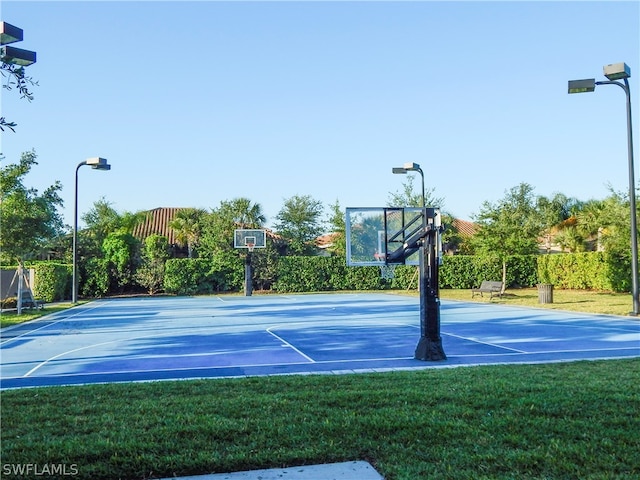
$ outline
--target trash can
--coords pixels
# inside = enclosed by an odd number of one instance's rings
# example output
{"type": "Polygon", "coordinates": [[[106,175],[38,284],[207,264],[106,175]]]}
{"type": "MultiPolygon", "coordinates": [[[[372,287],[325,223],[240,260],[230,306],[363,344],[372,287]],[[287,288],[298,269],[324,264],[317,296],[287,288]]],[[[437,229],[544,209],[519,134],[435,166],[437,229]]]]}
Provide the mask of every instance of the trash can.
{"type": "Polygon", "coordinates": [[[553,303],[553,284],[538,284],[538,296],[540,304],[553,303]]]}

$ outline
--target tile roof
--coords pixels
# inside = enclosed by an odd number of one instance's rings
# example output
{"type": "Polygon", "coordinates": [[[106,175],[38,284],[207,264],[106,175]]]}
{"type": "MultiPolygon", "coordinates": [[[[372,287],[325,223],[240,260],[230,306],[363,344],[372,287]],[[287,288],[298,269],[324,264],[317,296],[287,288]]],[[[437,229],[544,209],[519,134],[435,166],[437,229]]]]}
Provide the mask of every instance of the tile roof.
{"type": "Polygon", "coordinates": [[[477,224],[469,221],[458,219],[453,219],[452,225],[457,229],[460,234],[467,236],[472,236],[477,232],[478,228],[477,224]]]}
{"type": "MultiPolygon", "coordinates": [[[[169,227],[169,223],[173,220],[179,211],[190,209],[183,207],[161,207],[147,211],[145,221],[137,225],[133,231],[133,236],[141,240],[153,234],[165,236],[168,240],[169,244],[176,245],[176,233],[173,229],[169,227]]],[[[269,229],[265,228],[267,237],[274,241],[282,241],[283,238],[269,229]]]]}
{"type": "Polygon", "coordinates": [[[146,220],[135,227],[133,231],[133,236],[141,240],[142,240],[151,235],[155,234],[165,236],[168,240],[169,244],[173,245],[177,244],[176,237],[176,233],[173,229],[169,227],[169,223],[173,220],[178,212],[182,210],[186,210],[186,208],[164,208],[156,208],[147,212],[146,220]]]}

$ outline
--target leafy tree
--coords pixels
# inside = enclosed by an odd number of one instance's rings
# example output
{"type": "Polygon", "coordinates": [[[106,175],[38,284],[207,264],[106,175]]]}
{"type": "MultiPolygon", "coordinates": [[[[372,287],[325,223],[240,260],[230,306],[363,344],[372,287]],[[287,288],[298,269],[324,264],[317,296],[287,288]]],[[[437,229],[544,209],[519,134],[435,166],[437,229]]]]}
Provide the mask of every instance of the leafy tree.
{"type": "MultiPolygon", "coordinates": [[[[7,79],[3,86],[4,89],[11,90],[16,87],[22,98],[26,98],[29,102],[33,100],[33,95],[29,90],[29,85],[39,85],[30,77],[25,75],[25,70],[23,66],[2,62],[0,62],[0,71],[3,77],[7,79]]],[[[7,121],[4,117],[0,117],[0,131],[4,131],[5,128],[9,128],[10,130],[15,132],[16,123],[7,121]]]]}
{"type": "MultiPolygon", "coordinates": [[[[443,210],[444,202],[444,198],[434,196],[435,192],[435,188],[425,188],[424,196],[425,196],[424,202],[426,207],[433,207],[441,209],[441,219],[445,229],[442,235],[442,242],[449,249],[456,250],[462,246],[464,239],[459,233],[453,222],[454,218],[451,214],[443,210]]],[[[422,207],[422,192],[416,192],[414,186],[415,175],[408,175],[402,186],[402,190],[391,193],[388,200],[388,206],[393,207],[422,207]]]]}
{"type": "Polygon", "coordinates": [[[279,221],[276,225],[276,229],[289,243],[289,249],[293,255],[308,255],[315,252],[315,240],[323,231],[324,227],[321,218],[324,208],[321,202],[313,199],[310,195],[301,196],[297,195],[285,200],[283,207],[275,218],[279,221]]]}
{"type": "Polygon", "coordinates": [[[538,239],[544,225],[543,221],[536,207],[536,198],[533,193],[533,187],[525,182],[512,188],[505,194],[504,198],[495,203],[485,202],[481,205],[480,213],[474,217],[480,228],[472,240],[476,253],[491,258],[497,258],[503,265],[502,280],[506,286],[506,261],[508,256],[534,254],[538,253],[538,239]]]}
{"type": "Polygon", "coordinates": [[[128,212],[120,213],[113,208],[111,203],[102,198],[93,204],[93,208],[80,217],[85,223],[85,227],[78,231],[78,243],[77,248],[80,285],[80,291],[89,296],[100,296],[115,290],[120,291],[131,286],[139,259],[139,242],[133,238],[132,233],[135,226],[145,218],[145,212],[132,213],[128,212]],[[118,242],[114,239],[119,239],[128,246],[118,253],[118,242]],[[122,257],[131,257],[131,261],[125,268],[122,257]]]}
{"type": "Polygon", "coordinates": [[[329,224],[332,237],[332,246],[327,249],[332,255],[344,257],[346,256],[346,235],[345,212],[341,207],[337,199],[336,202],[330,206],[331,213],[329,219],[329,224]]]}
{"type": "MultiPolygon", "coordinates": [[[[390,193],[387,203],[391,207],[422,207],[422,192],[415,190],[414,185],[415,175],[408,175],[402,185],[402,189],[398,191],[390,193]]],[[[442,208],[444,204],[444,198],[434,196],[435,188],[425,188],[424,197],[425,195],[425,206],[430,207],[442,208]]]]}
{"type": "Polygon", "coordinates": [[[232,221],[236,228],[245,229],[254,229],[261,228],[264,224],[266,219],[262,211],[262,206],[244,197],[240,197],[228,202],[221,202],[221,206],[216,212],[231,221],[232,221]]]}
{"type": "Polygon", "coordinates": [[[62,218],[57,209],[64,205],[59,193],[62,187],[58,180],[41,194],[34,188],[29,188],[24,185],[24,179],[33,166],[37,165],[36,156],[34,151],[22,153],[19,164],[10,164],[0,169],[0,257],[4,262],[21,261],[38,253],[62,232],[64,224],[62,218]]]}
{"type": "Polygon", "coordinates": [[[611,194],[605,200],[588,202],[585,206],[577,215],[579,230],[588,238],[597,238],[598,248],[608,252],[625,253],[630,251],[630,214],[628,194],[611,190],[611,194]]]}
{"type": "Polygon", "coordinates": [[[118,231],[109,234],[103,243],[102,248],[104,254],[104,258],[108,263],[110,283],[110,290],[122,292],[128,287],[132,286],[135,272],[139,264],[139,241],[129,233],[118,231]]]}
{"type": "Polygon", "coordinates": [[[578,225],[577,215],[573,215],[558,225],[558,231],[553,237],[553,241],[564,251],[568,251],[572,253],[582,252],[586,251],[587,242],[585,237],[578,225]]]}
{"type": "Polygon", "coordinates": [[[165,236],[155,234],[148,237],[144,240],[144,247],[142,251],[142,262],[134,276],[135,280],[142,286],[146,288],[149,294],[152,295],[162,289],[164,284],[165,264],[171,255],[168,240],[165,236]]]}
{"type": "Polygon", "coordinates": [[[144,221],[145,216],[144,212],[133,213],[129,212],[120,213],[112,207],[112,203],[107,201],[104,197],[93,203],[93,208],[80,217],[85,222],[85,228],[78,232],[78,236],[79,254],[93,256],[100,256],[102,252],[102,246],[105,239],[111,234],[117,232],[131,234],[137,224],[144,221]]]}
{"type": "Polygon", "coordinates": [[[169,227],[176,231],[176,239],[181,246],[186,245],[188,250],[188,258],[192,258],[193,254],[193,250],[197,245],[201,234],[203,218],[207,215],[206,210],[190,208],[178,211],[174,219],[169,223],[169,227]]]}
{"type": "Polygon", "coordinates": [[[85,224],[85,228],[78,232],[78,236],[79,244],[83,244],[83,250],[92,255],[100,255],[102,244],[109,234],[118,231],[121,226],[121,216],[104,197],[99,200],[94,202],[93,208],[81,216],[81,218],[85,224]]]}
{"type": "Polygon", "coordinates": [[[629,249],[630,227],[630,216],[628,195],[611,189],[609,196],[602,200],[590,200],[586,202],[578,202],[571,207],[569,217],[557,225],[558,232],[553,239],[565,250],[572,252],[580,252],[588,250],[597,250],[626,255],[629,249]]]}
{"type": "Polygon", "coordinates": [[[552,242],[555,241],[553,234],[555,230],[561,229],[564,224],[580,206],[581,202],[573,198],[570,198],[561,193],[556,193],[550,198],[542,196],[537,197],[536,203],[536,207],[540,215],[543,226],[543,237],[545,241],[545,248],[550,251],[552,242]]]}
{"type": "Polygon", "coordinates": [[[442,236],[443,249],[445,252],[450,251],[457,253],[468,254],[472,254],[472,246],[469,245],[469,236],[460,232],[454,222],[454,218],[450,213],[442,212],[441,215],[441,219],[444,229],[442,236]]]}
{"type": "Polygon", "coordinates": [[[209,258],[219,250],[233,250],[234,230],[240,228],[261,228],[266,220],[262,212],[262,207],[246,198],[237,198],[230,201],[222,201],[219,207],[215,209],[203,219],[202,235],[200,240],[201,250],[201,256],[209,258]]]}

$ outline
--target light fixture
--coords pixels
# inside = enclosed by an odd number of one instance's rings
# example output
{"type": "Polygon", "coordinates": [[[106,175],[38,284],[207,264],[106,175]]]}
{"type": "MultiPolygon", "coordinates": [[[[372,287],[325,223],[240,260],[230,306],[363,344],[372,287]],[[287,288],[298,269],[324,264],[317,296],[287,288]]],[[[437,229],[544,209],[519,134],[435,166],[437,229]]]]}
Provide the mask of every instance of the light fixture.
{"type": "Polygon", "coordinates": [[[21,66],[28,66],[34,64],[36,61],[36,52],[18,48],[10,46],[2,46],[0,49],[0,60],[4,63],[11,64],[15,64],[21,66]]]}
{"type": "Polygon", "coordinates": [[[23,30],[8,23],[0,20],[0,45],[6,45],[6,44],[18,42],[23,40],[23,30]]]}
{"type": "Polygon", "coordinates": [[[617,63],[615,64],[610,64],[603,67],[603,71],[604,75],[607,79],[611,81],[629,78],[631,76],[630,69],[626,63],[617,63]]]}
{"type": "Polygon", "coordinates": [[[584,79],[582,80],[573,80],[568,82],[568,94],[578,93],[593,92],[596,84],[595,79],[584,79]]]}

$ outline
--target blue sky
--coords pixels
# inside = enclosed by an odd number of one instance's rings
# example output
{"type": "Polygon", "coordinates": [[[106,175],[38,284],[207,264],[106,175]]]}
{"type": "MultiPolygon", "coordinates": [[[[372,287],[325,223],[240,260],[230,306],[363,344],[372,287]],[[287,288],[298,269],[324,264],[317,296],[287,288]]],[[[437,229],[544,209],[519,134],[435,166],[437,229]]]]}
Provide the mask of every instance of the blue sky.
{"type": "Polygon", "coordinates": [[[427,186],[444,199],[443,209],[462,219],[472,219],[484,201],[494,202],[522,181],[534,185],[536,194],[549,196],[558,191],[581,200],[607,197],[609,185],[620,192],[628,188],[625,99],[622,89],[603,85],[590,94],[567,95],[567,79],[603,79],[602,66],[623,61],[630,65],[636,147],[640,122],[640,2],[373,2],[113,1],[109,2],[1,1],[1,19],[24,30],[24,41],[14,46],[37,51],[38,61],[27,70],[38,82],[33,103],[18,99],[16,91],[2,91],[2,115],[19,124],[16,133],[2,133],[3,163],[15,163],[22,152],[35,149],[39,162],[24,183],[41,191],[58,179],[63,184],[64,216],[69,225],[73,220],[74,175],[76,164],[89,157],[104,156],[113,166],[109,173],[80,169],[79,210],[81,216],[103,197],[122,213],[162,207],[214,208],[226,200],[245,196],[262,206],[270,227],[288,197],[308,194],[327,208],[338,200],[342,208],[386,206],[391,192],[400,191],[405,177],[391,174],[391,168],[410,161],[422,165],[427,186]]]}

